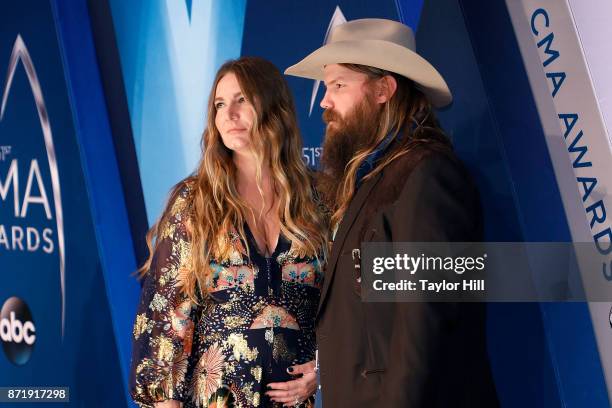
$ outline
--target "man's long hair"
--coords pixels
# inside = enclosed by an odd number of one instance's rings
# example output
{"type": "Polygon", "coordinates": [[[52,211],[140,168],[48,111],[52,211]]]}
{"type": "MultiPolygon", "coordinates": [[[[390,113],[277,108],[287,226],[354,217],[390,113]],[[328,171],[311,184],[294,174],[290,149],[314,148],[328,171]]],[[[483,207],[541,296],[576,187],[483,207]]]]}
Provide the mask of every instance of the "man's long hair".
{"type": "MultiPolygon", "coordinates": [[[[439,146],[450,149],[450,142],[441,128],[436,118],[431,104],[423,93],[418,88],[413,81],[403,76],[369,66],[354,64],[339,64],[347,68],[368,75],[368,81],[379,79],[386,75],[392,75],[397,82],[397,88],[394,94],[381,108],[379,123],[375,127],[374,137],[366,147],[361,149],[350,159],[345,168],[345,174],[333,196],[327,196],[326,200],[328,204],[332,203],[333,214],[331,218],[331,226],[337,226],[347,209],[355,192],[357,172],[360,166],[371,152],[390,134],[391,140],[383,157],[372,171],[362,179],[363,183],[380,172],[390,163],[409,152],[418,145],[435,143],[439,146]]],[[[333,183],[338,184],[337,180],[333,183]]]]}
{"type": "MultiPolygon", "coordinates": [[[[281,234],[292,242],[291,251],[295,256],[321,256],[327,248],[328,229],[314,200],[312,177],[302,160],[302,146],[300,133],[297,125],[293,99],[286,82],[276,67],[268,61],[255,57],[244,57],[225,63],[217,72],[208,101],[207,123],[202,142],[202,156],[195,174],[177,185],[170,194],[170,201],[188,184],[190,193],[188,199],[192,267],[183,289],[193,301],[198,301],[198,293],[204,296],[211,281],[210,261],[222,262],[229,259],[232,249],[229,239],[229,234],[236,231],[248,252],[248,247],[244,229],[246,217],[254,214],[237,192],[236,181],[237,170],[232,159],[232,151],[224,145],[215,123],[216,109],[214,101],[217,85],[225,75],[232,73],[236,76],[242,93],[253,107],[255,117],[251,132],[252,152],[258,163],[256,177],[257,185],[263,200],[262,169],[266,167],[270,169],[273,190],[278,197],[281,234]]],[[[160,234],[170,214],[168,209],[147,234],[149,257],[139,271],[142,275],[149,270],[160,234]]]]}

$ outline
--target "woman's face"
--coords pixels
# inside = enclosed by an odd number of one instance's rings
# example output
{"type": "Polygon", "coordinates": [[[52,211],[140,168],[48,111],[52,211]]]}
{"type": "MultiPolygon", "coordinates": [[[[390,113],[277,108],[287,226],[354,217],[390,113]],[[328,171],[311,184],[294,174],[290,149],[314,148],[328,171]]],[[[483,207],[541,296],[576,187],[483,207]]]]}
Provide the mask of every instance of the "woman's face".
{"type": "Polygon", "coordinates": [[[255,115],[254,110],[250,102],[245,99],[235,74],[230,72],[221,78],[216,87],[214,103],[216,108],[215,125],[221,136],[223,142],[226,147],[235,152],[246,151],[249,147],[251,143],[251,139],[250,135],[255,115]]]}

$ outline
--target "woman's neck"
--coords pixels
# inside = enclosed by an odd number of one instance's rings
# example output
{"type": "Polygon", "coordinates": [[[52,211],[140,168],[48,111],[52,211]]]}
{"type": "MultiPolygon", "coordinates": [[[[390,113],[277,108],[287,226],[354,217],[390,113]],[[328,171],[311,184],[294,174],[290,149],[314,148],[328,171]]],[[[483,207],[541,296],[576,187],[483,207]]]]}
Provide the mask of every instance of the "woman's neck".
{"type": "Polygon", "coordinates": [[[268,256],[272,254],[277,245],[280,234],[280,222],[277,209],[278,201],[275,196],[273,186],[270,169],[266,166],[260,169],[261,181],[259,188],[257,182],[257,176],[258,165],[256,159],[251,155],[243,155],[235,154],[233,159],[237,170],[236,181],[238,193],[251,211],[245,215],[250,229],[255,239],[259,252],[268,256]]]}
{"type": "MultiPolygon", "coordinates": [[[[259,165],[258,164],[255,157],[251,154],[238,154],[234,153],[233,160],[237,170],[236,177],[236,183],[238,191],[248,202],[254,191],[260,192],[257,186],[257,174],[259,165]]],[[[273,200],[273,190],[272,185],[271,172],[269,168],[265,166],[259,169],[261,176],[260,186],[263,191],[265,201],[269,203],[273,200]]]]}

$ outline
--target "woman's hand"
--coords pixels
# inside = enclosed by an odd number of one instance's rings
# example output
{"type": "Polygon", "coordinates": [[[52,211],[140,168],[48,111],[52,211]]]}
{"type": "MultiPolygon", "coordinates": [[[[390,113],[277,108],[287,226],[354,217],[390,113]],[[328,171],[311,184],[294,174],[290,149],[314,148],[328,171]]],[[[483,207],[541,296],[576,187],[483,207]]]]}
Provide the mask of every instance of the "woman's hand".
{"type": "Polygon", "coordinates": [[[297,376],[302,375],[292,381],[272,383],[268,384],[269,389],[266,393],[273,401],[283,403],[283,406],[291,407],[304,401],[316,392],[317,382],[315,367],[315,361],[313,360],[304,364],[291,366],[286,370],[292,375],[297,376]]]}
{"type": "Polygon", "coordinates": [[[181,408],[183,404],[179,401],[175,400],[166,400],[166,401],[154,403],[154,407],[157,408],[181,408]]]}

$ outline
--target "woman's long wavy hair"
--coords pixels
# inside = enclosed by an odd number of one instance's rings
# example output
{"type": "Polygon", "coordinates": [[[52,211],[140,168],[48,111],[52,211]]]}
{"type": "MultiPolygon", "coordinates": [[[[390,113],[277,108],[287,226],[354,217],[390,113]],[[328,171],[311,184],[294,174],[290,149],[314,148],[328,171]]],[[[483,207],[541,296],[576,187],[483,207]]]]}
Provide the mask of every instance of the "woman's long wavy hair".
{"type": "Polygon", "coordinates": [[[355,192],[355,185],[358,169],[370,153],[372,153],[385,137],[390,134],[392,139],[382,161],[362,181],[366,181],[377,174],[393,161],[411,151],[414,147],[424,144],[434,145],[438,148],[451,150],[451,143],[441,128],[430,103],[425,95],[418,88],[413,81],[403,76],[377,68],[356,64],[339,64],[354,71],[366,74],[370,82],[388,75],[394,77],[397,82],[396,92],[382,107],[380,118],[374,137],[368,146],[358,151],[346,166],[345,176],[341,181],[334,197],[327,197],[326,201],[334,203],[331,221],[332,226],[338,225],[347,209],[355,192]]]}
{"type": "MultiPolygon", "coordinates": [[[[325,257],[328,239],[328,229],[314,197],[312,176],[302,160],[302,143],[297,123],[293,100],[289,87],[279,71],[271,62],[255,57],[242,57],[226,62],[217,72],[208,101],[207,123],[202,142],[202,156],[195,174],[176,185],[170,195],[170,202],[188,183],[190,193],[188,199],[192,248],[192,267],[183,289],[192,300],[198,302],[198,297],[206,294],[211,281],[210,261],[222,262],[229,259],[232,248],[229,237],[232,232],[238,233],[244,247],[248,249],[244,228],[246,217],[253,212],[239,195],[236,185],[237,170],[232,159],[232,151],[224,145],[215,123],[216,109],[214,101],[217,85],[226,74],[233,73],[236,77],[243,95],[253,106],[255,117],[251,132],[251,150],[258,163],[256,178],[257,186],[263,198],[262,169],[266,166],[270,171],[273,190],[278,201],[281,234],[292,242],[291,252],[297,256],[325,257]]],[[[147,234],[149,257],[139,271],[142,275],[149,270],[158,243],[156,239],[160,234],[169,214],[168,209],[147,234]]]]}

